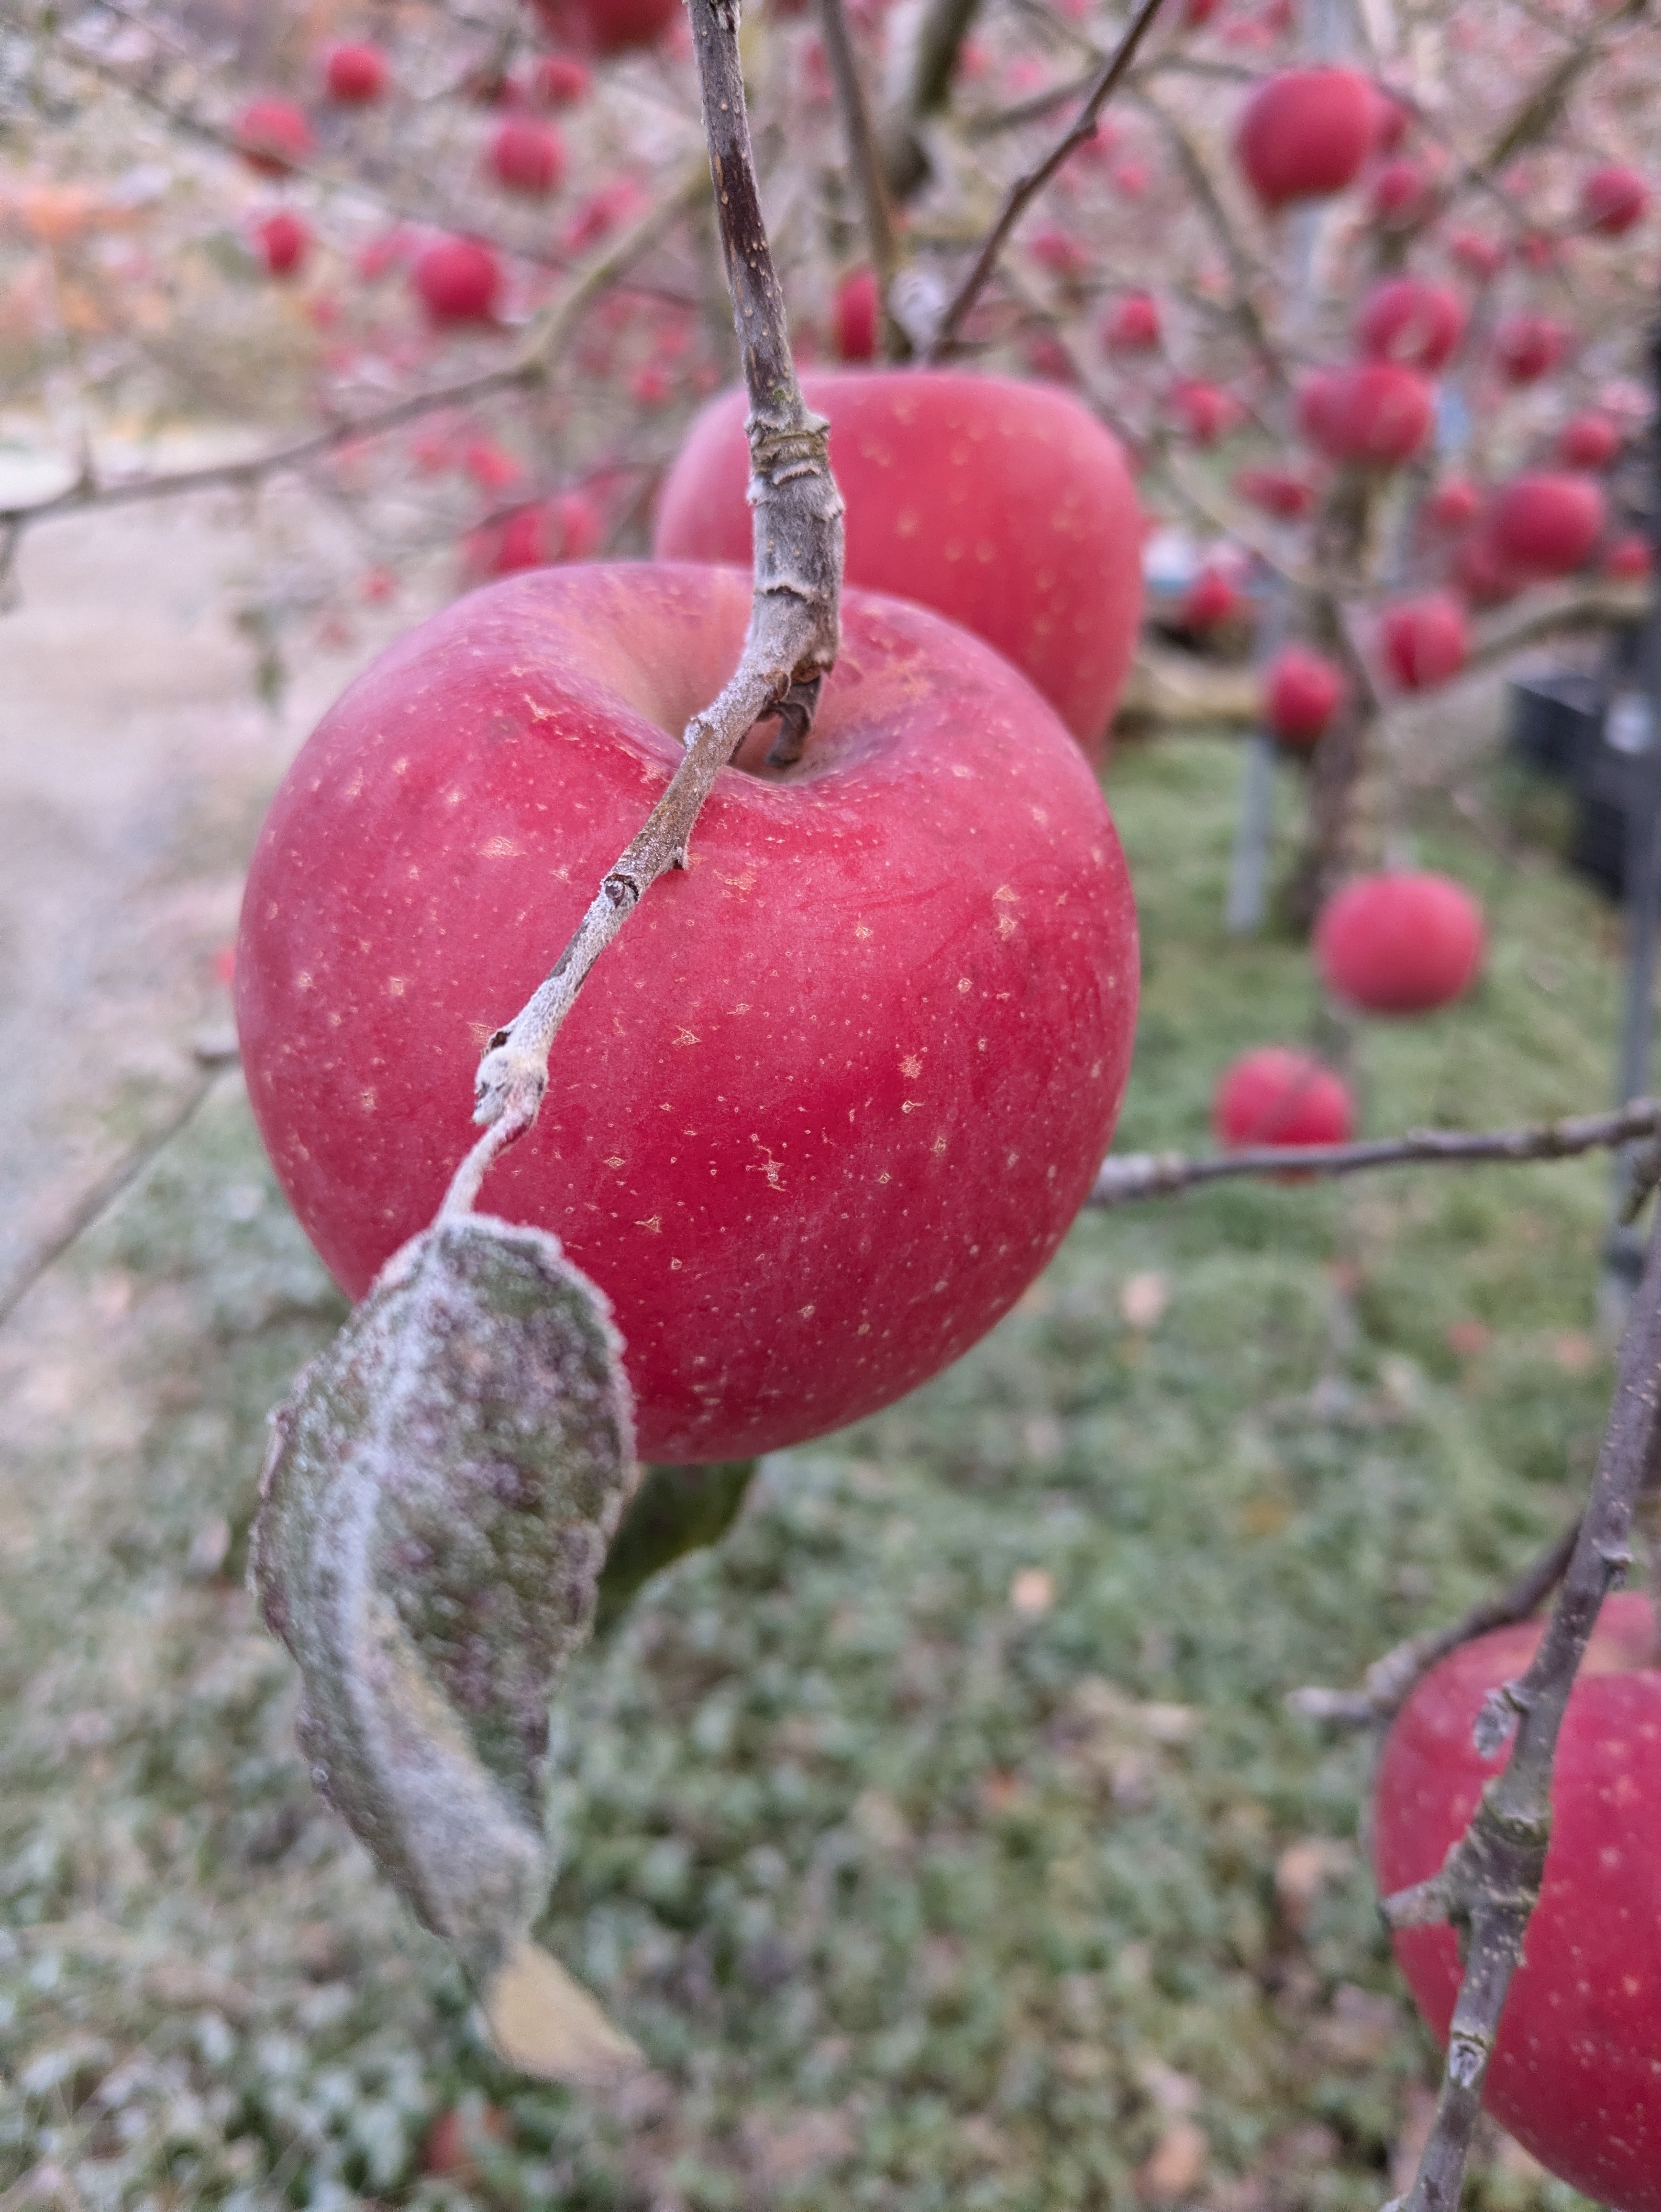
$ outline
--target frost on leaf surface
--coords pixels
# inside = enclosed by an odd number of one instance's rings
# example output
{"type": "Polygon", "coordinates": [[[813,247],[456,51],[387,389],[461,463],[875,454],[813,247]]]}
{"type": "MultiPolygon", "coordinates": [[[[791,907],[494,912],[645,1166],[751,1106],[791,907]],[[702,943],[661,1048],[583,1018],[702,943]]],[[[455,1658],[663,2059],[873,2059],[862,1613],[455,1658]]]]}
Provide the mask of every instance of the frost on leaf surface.
{"type": "MultiPolygon", "coordinates": [[[[527,1942],[549,1879],[540,1797],[551,1695],[592,1621],[599,1572],[636,1472],[628,1395],[605,1300],[545,1232],[472,1214],[442,1219],[395,1254],[335,1342],[300,1378],[292,1400],[276,1414],[253,1547],[253,1577],[267,1622],[293,1653],[304,1680],[299,1735],[316,1781],[426,1927],[454,1946],[503,2039],[503,2003],[520,2023],[519,2061],[535,2069],[536,2029],[522,2021],[563,1976],[527,1942]]],[[[585,1995],[568,1982],[560,2034],[632,2051],[585,1995]]],[[[567,2077],[604,2069],[593,2050],[563,2058],[567,2077]]]]}

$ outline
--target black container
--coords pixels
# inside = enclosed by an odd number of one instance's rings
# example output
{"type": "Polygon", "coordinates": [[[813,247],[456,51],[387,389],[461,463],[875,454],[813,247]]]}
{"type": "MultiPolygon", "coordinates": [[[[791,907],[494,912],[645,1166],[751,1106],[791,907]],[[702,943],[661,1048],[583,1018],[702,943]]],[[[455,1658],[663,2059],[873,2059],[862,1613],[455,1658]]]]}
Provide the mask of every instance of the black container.
{"type": "Polygon", "coordinates": [[[1585,750],[1577,782],[1576,810],[1568,856],[1571,866],[1618,899],[1625,892],[1631,823],[1653,811],[1660,766],[1650,728],[1649,702],[1642,692],[1628,691],[1615,696],[1595,743],[1585,750]]]}
{"type": "Polygon", "coordinates": [[[1600,743],[1605,692],[1602,678],[1590,672],[1566,671],[1512,680],[1509,684],[1508,748],[1512,757],[1541,774],[1565,782],[1579,782],[1600,743]]]}

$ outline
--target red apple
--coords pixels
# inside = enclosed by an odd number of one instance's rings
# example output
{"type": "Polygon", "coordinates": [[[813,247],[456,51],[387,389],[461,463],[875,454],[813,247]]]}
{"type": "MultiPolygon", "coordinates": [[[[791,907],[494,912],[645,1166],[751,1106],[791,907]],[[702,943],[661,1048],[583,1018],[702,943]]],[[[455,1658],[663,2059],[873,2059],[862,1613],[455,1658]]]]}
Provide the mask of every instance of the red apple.
{"type": "Polygon", "coordinates": [[[1300,519],[1312,509],[1315,496],[1314,489],[1306,478],[1287,471],[1267,468],[1246,468],[1236,472],[1232,487],[1238,496],[1271,515],[1287,520],[1300,519]]]}
{"type": "MultiPolygon", "coordinates": [[[[1628,2212],[1661,2212],[1661,2069],[1657,2063],[1661,1962],[1661,1683],[1655,1620],[1647,1598],[1628,1593],[1607,1599],[1566,1711],[1554,1769],[1552,1827],[1541,1897],[1527,1930],[1523,1960],[1511,1984],[1484,2088],[1487,2109],[1552,2172],[1598,2203],[1628,2212]]],[[[1475,1749],[1472,1729],[1488,1692],[1524,1674],[1543,1632],[1539,1620],[1503,1629],[1466,1644],[1437,1664],[1412,1692],[1386,1738],[1374,1792],[1373,1858],[1379,1893],[1389,1895],[1433,1875],[1467,1825],[1486,1781],[1503,1765],[1511,1746],[1487,1761],[1475,1749]]],[[[1393,1940],[1397,1960],[1429,2027],[1445,2043],[1462,1973],[1454,1930],[1439,1926],[1402,1930],[1393,1940]]]]}
{"type": "Polygon", "coordinates": [[[1398,465],[1419,453],[1431,435],[1436,414],[1433,388],[1418,373],[1389,362],[1366,362],[1317,374],[1307,380],[1299,397],[1300,425],[1317,445],[1333,459],[1379,469],[1398,465]]]}
{"type": "Polygon", "coordinates": [[[583,63],[570,55],[553,54],[539,57],[532,70],[530,80],[530,94],[537,102],[550,108],[561,109],[577,105],[588,96],[593,84],[592,73],[583,63]]]}
{"type": "Polygon", "coordinates": [[[387,87],[389,72],[386,55],[379,46],[364,41],[335,45],[325,56],[323,76],[326,96],[339,104],[365,105],[380,100],[387,87]]]}
{"type": "Polygon", "coordinates": [[[1559,366],[1568,351],[1570,334],[1564,324],[1544,313],[1525,311],[1503,318],[1495,329],[1493,347],[1505,380],[1518,386],[1537,381],[1559,366]]]}
{"type": "MultiPolygon", "coordinates": [[[[1004,1313],[1060,1243],[1104,1155],[1129,1066],[1137,994],[1135,909],[1110,818],[1080,751],[1031,687],[991,649],[919,606],[849,592],[842,651],[800,766],[782,775],[724,769],[696,828],[688,869],[663,878],[593,974],[557,1042],[539,1124],[493,1169],[483,1200],[493,1212],[547,1227],[612,1300],[645,1458],[681,1463],[750,1455],[838,1426],[881,1407],[951,1362],[1004,1313]]],[[[255,1115],[285,1189],[326,1263],[352,1295],[432,1212],[471,1140],[473,1071],[483,1042],[538,982],[679,758],[684,725],[728,679],[751,618],[748,577],[715,566],[627,564],[540,569],[468,595],[405,636],[345,693],[301,752],[263,828],[246,891],[237,958],[237,1017],[255,1115]]],[[[762,728],[739,757],[756,763],[771,738],[762,728]]]]}
{"type": "Polygon", "coordinates": [[[545,30],[557,43],[606,57],[632,49],[656,45],[680,14],[680,0],[533,0],[545,30]]]}
{"type": "Polygon", "coordinates": [[[1619,533],[1610,541],[1603,562],[1603,574],[1615,580],[1632,581],[1642,580],[1650,574],[1653,563],[1652,550],[1648,540],[1638,532],[1619,533]]]}
{"type": "Polygon", "coordinates": [[[1262,712],[1265,725],[1284,744],[1303,751],[1312,748],[1322,737],[1345,696],[1348,688],[1343,672],[1334,662],[1303,646],[1293,644],[1283,648],[1268,670],[1263,688],[1262,712]]]}
{"type": "Polygon", "coordinates": [[[1244,612],[1244,600],[1221,568],[1209,563],[1202,567],[1186,592],[1178,610],[1177,621],[1180,627],[1202,633],[1221,627],[1244,612]]]}
{"type": "Polygon", "coordinates": [[[1217,1144],[1225,1150],[1262,1146],[1287,1146],[1347,1142],[1353,1130],[1354,1111],[1349,1090],[1339,1075],[1310,1054],[1265,1045],[1243,1054],[1226,1067],[1213,1095],[1212,1125],[1217,1144]]]}
{"type": "Polygon", "coordinates": [[[1335,997],[1367,1012],[1396,1015],[1427,1012],[1446,1005],[1463,994],[1480,970],[1484,951],[1484,930],[1481,908],[1463,886],[1439,873],[1382,872],[1358,878],[1336,894],[1323,908],[1317,924],[1313,947],[1321,979],[1335,997]]]}
{"type": "Polygon", "coordinates": [[[275,277],[284,278],[299,274],[313,243],[309,228],[298,215],[289,210],[277,210],[261,219],[255,226],[255,237],[269,272],[275,277]]]}
{"type": "Polygon", "coordinates": [[[1540,471],[1521,474],[1502,487],[1494,497],[1488,526],[1495,550],[1504,561],[1529,574],[1554,577],[1567,575],[1585,563],[1604,533],[1607,509],[1601,488],[1585,476],[1540,471]]]}
{"type": "MultiPolygon", "coordinates": [[[[904,595],[934,609],[995,646],[1036,685],[1093,757],[1100,754],[1135,640],[1141,607],[1141,521],[1133,483],[1117,442],[1068,393],[1032,383],[951,371],[812,371],[800,378],[806,402],[830,422],[832,464],[847,503],[847,576],[853,584],[904,595]]],[[[658,557],[748,562],[751,520],[743,393],[727,392],[697,417],[663,487],[654,540],[658,557]]]]}
{"type": "Polygon", "coordinates": [[[1489,283],[1504,265],[1505,252],[1500,244],[1479,232],[1462,230],[1451,234],[1448,250],[1465,273],[1479,283],[1489,283]]]}
{"type": "Polygon", "coordinates": [[[1405,228],[1422,220],[1433,210],[1435,189],[1433,180],[1421,163],[1408,158],[1396,158],[1383,164],[1373,178],[1369,193],[1369,211],[1373,221],[1387,229],[1405,228]]]}
{"type": "Polygon", "coordinates": [[[587,560],[597,549],[603,534],[602,517],[593,501],[582,493],[569,493],[523,505],[484,524],[469,534],[465,549],[466,567],[473,578],[495,579],[558,562],[587,560]]]}
{"type": "Polygon", "coordinates": [[[1556,456],[1567,467],[1594,471],[1606,468],[1618,455],[1622,443],[1621,429],[1607,415],[1585,410],[1571,417],[1560,432],[1556,443],[1556,456]]]}
{"type": "Polygon", "coordinates": [[[1465,317],[1462,301],[1451,289],[1406,276],[1381,282],[1367,295],[1354,329],[1359,350],[1369,357],[1433,373],[1444,368],[1456,349],[1463,333],[1465,317]]]}
{"type": "Polygon", "coordinates": [[[542,198],[556,191],[564,173],[565,155],[563,142],[552,129],[527,118],[515,116],[504,119],[495,132],[490,149],[490,167],[497,180],[506,189],[527,197],[542,198]]]}
{"type": "Polygon", "coordinates": [[[1208,448],[1239,423],[1243,411],[1238,402],[1216,385],[1199,380],[1186,380],[1173,385],[1167,397],[1167,407],[1183,434],[1196,447],[1208,448]]]}
{"type": "Polygon", "coordinates": [[[1469,629],[1464,615],[1457,602],[1445,593],[1431,593],[1386,605],[1380,612],[1378,631],[1380,651],[1391,675],[1404,690],[1428,690],[1452,679],[1463,666],[1469,650],[1469,629]]]}
{"type": "Polygon", "coordinates": [[[1090,251],[1076,234],[1052,222],[1038,227],[1025,242],[1028,253],[1037,265],[1066,282],[1075,282],[1090,270],[1092,258],[1090,251]]]}
{"type": "Polygon", "coordinates": [[[232,135],[246,164],[260,175],[283,176],[311,156],[314,145],[311,126],[304,112],[292,102],[277,97],[262,97],[246,104],[234,120],[232,135]]]}
{"type": "Polygon", "coordinates": [[[1581,219],[1586,228],[1600,236],[1621,238],[1643,217],[1649,203],[1649,190],[1643,175],[1622,164],[1603,164],[1588,173],[1582,182],[1579,201],[1581,219]]]}
{"type": "Polygon", "coordinates": [[[413,260],[411,276],[415,290],[431,322],[440,325],[493,323],[502,289],[503,273],[493,251],[479,241],[459,237],[440,237],[423,246],[413,260]]]}
{"type": "Polygon", "coordinates": [[[1141,353],[1156,349],[1160,343],[1161,325],[1158,305],[1152,295],[1145,291],[1133,291],[1120,296],[1103,320],[1100,331],[1104,347],[1109,353],[1120,355],[1141,353]]]}
{"type": "Polygon", "coordinates": [[[1463,477],[1445,478],[1427,495],[1421,510],[1422,518],[1431,529],[1443,536],[1454,536],[1468,528],[1476,517],[1481,505],[1481,495],[1475,485],[1463,477]]]}
{"type": "Polygon", "coordinates": [[[880,319],[880,297],[875,273],[868,269],[857,269],[845,276],[837,287],[833,308],[834,343],[837,356],[845,363],[873,360],[877,353],[880,319]]]}
{"type": "Polygon", "coordinates": [[[1329,67],[1286,71],[1269,78],[1250,97],[1239,120],[1235,140],[1235,155],[1255,195],[1270,210],[1301,199],[1326,197],[1342,191],[1354,180],[1372,148],[1376,129],[1376,95],[1369,80],[1350,70],[1329,67]]]}

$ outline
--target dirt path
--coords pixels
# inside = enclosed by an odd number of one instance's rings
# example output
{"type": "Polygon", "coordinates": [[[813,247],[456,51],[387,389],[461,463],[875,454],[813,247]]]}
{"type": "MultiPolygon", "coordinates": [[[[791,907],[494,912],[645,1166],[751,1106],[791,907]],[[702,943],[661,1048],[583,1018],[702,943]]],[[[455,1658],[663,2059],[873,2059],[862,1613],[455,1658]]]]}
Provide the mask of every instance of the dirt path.
{"type": "Polygon", "coordinates": [[[21,604],[0,620],[0,1283],[4,1285],[82,1194],[147,1132],[164,1125],[199,1077],[192,1044],[204,1031],[224,1031],[229,1009],[215,958],[232,939],[246,854],[268,792],[321,707],[371,649],[367,634],[348,653],[307,652],[297,680],[277,712],[256,697],[252,650],[233,619],[262,554],[245,510],[216,495],[54,522],[25,543],[21,604]]]}

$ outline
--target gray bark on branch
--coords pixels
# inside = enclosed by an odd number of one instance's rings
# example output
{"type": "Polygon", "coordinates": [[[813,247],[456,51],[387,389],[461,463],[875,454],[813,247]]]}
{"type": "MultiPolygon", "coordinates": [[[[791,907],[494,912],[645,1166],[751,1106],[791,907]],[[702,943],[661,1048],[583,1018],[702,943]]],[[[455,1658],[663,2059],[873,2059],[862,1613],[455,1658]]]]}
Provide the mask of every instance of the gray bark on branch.
{"type": "Polygon", "coordinates": [[[1464,1132],[1428,1128],[1410,1131],[1402,1137],[1343,1144],[1247,1147],[1212,1155],[1190,1156],[1177,1152],[1124,1154],[1104,1161],[1086,1203],[1104,1208],[1139,1200],[1166,1196],[1216,1181],[1241,1177],[1338,1176],[1381,1168],[1416,1164],[1469,1165],[1484,1163],[1560,1160],[1597,1150],[1616,1149],[1661,1132],[1661,1099],[1639,1099],[1609,1113],[1482,1132],[1464,1132]]]}

